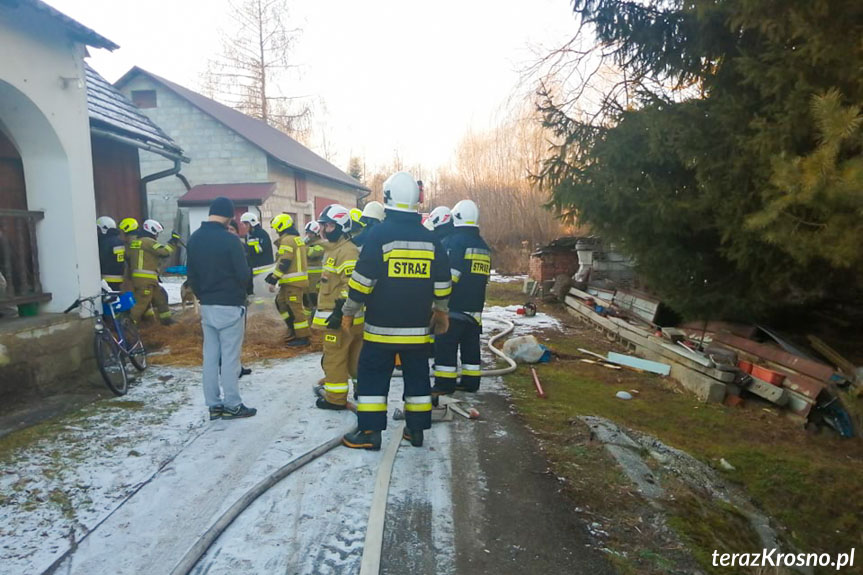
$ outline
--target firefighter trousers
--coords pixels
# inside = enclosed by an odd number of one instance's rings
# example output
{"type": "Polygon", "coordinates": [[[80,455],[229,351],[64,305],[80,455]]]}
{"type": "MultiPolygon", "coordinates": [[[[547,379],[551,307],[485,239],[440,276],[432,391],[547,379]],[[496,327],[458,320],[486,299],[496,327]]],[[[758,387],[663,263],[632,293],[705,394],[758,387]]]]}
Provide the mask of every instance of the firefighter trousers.
{"type": "Polygon", "coordinates": [[[276,308],[292,333],[298,338],[306,338],[310,336],[308,317],[303,305],[303,288],[282,284],[275,299],[276,308]]]}
{"type": "Polygon", "coordinates": [[[156,281],[133,278],[132,282],[134,297],[136,302],[129,314],[134,322],[139,322],[151,304],[155,307],[160,320],[168,319],[171,315],[166,294],[156,281]]]}
{"type": "Polygon", "coordinates": [[[396,354],[401,358],[403,376],[406,426],[410,429],[422,430],[431,428],[431,412],[430,381],[427,346],[423,344],[403,345],[383,344],[365,340],[360,353],[358,367],[358,394],[357,405],[358,429],[366,431],[375,431],[387,429],[387,400],[396,354]]]}
{"type": "Polygon", "coordinates": [[[341,330],[324,329],[322,366],[324,373],[324,379],[323,383],[326,401],[333,404],[340,405],[346,405],[349,388],[349,378],[357,379],[357,369],[360,352],[363,344],[363,325],[354,325],[351,329],[350,334],[346,334],[341,330]]]}
{"type": "Polygon", "coordinates": [[[453,318],[451,315],[449,328],[446,333],[435,337],[435,379],[434,392],[451,393],[457,389],[470,392],[475,392],[479,389],[481,372],[480,345],[480,336],[482,328],[472,320],[453,318]],[[458,359],[459,351],[461,358],[461,378],[458,382],[458,359]]]}

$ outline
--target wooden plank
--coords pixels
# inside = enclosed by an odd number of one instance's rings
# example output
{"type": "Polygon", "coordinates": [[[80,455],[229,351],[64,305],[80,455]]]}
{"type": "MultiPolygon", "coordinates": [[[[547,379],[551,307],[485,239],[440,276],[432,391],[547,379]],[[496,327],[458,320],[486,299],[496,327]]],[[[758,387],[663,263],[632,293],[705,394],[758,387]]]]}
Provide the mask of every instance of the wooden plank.
{"type": "Polygon", "coordinates": [[[670,374],[671,366],[663,363],[656,362],[614,352],[609,352],[607,357],[610,362],[621,365],[632,367],[665,376],[670,374]]]}
{"type": "Polygon", "coordinates": [[[645,295],[641,295],[627,290],[617,290],[613,298],[613,303],[623,309],[628,310],[642,319],[649,323],[653,324],[659,309],[660,302],[645,295]]]}
{"type": "Polygon", "coordinates": [[[592,299],[601,305],[608,307],[612,306],[612,302],[604,300],[598,297],[573,287],[570,289],[569,294],[581,299],[592,299]]]}
{"type": "Polygon", "coordinates": [[[825,342],[816,336],[812,335],[808,335],[807,337],[814,349],[830,361],[845,375],[854,378],[856,374],[857,367],[850,361],[844,358],[841,354],[831,347],[825,342]]]}
{"type": "Polygon", "coordinates": [[[830,380],[834,373],[834,369],[828,365],[797,356],[771,346],[756,342],[727,333],[717,333],[713,340],[731,346],[767,361],[771,361],[793,371],[824,381],[830,380]]]}

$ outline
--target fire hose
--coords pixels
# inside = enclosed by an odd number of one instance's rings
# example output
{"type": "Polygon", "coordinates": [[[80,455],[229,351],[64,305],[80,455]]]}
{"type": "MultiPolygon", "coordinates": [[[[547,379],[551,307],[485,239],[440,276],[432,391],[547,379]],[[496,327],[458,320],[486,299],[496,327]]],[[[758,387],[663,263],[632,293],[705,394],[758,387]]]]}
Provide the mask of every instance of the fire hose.
{"type": "MultiPolygon", "coordinates": [[[[192,545],[171,572],[171,575],[189,575],[206,552],[232,522],[260,496],[287,476],[341,444],[343,435],[353,430],[352,427],[300,456],[292,460],[263,479],[249,490],[218,518],[214,524],[192,545]]],[[[393,440],[395,444],[387,449],[377,483],[374,496],[362,559],[362,574],[376,575],[379,571],[384,526],[383,517],[385,509],[389,480],[395,454],[400,443],[401,425],[397,428],[398,434],[393,440]]],[[[488,340],[487,346],[494,354],[508,363],[507,367],[482,371],[482,376],[498,376],[514,372],[517,363],[492,344],[512,332],[515,326],[511,321],[499,320],[508,326],[488,340]]],[[[400,378],[401,372],[396,370],[392,375],[400,378]]]]}

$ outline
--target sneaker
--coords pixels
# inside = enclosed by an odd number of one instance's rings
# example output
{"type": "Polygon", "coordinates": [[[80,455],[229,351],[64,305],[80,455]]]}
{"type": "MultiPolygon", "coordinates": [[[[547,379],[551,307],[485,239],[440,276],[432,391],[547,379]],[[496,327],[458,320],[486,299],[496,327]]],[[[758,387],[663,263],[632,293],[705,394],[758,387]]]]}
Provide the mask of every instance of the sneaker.
{"type": "Polygon", "coordinates": [[[209,417],[210,421],[222,418],[224,411],[224,407],[221,405],[217,405],[209,407],[209,417]]]}
{"type": "Polygon", "coordinates": [[[406,426],[403,431],[403,438],[410,442],[412,446],[417,447],[422,447],[424,438],[423,430],[412,430],[406,426]]]}
{"type": "Polygon", "coordinates": [[[250,408],[241,403],[238,407],[233,408],[223,407],[222,419],[234,419],[251,417],[257,414],[257,408],[250,408]]]}
{"type": "Polygon", "coordinates": [[[318,409],[333,410],[343,410],[347,409],[347,405],[332,404],[322,397],[318,397],[315,404],[318,409]]]}
{"type": "Polygon", "coordinates": [[[242,377],[250,375],[252,373],[252,369],[243,367],[242,366],[238,377],[238,378],[242,378],[242,377]]]}
{"type": "Polygon", "coordinates": [[[365,431],[359,430],[344,435],[342,441],[344,445],[350,448],[374,450],[380,450],[381,446],[381,431],[365,431]]]}
{"type": "Polygon", "coordinates": [[[286,343],[286,346],[291,347],[302,347],[310,345],[310,341],[308,337],[302,338],[296,338],[292,339],[286,343]]]}

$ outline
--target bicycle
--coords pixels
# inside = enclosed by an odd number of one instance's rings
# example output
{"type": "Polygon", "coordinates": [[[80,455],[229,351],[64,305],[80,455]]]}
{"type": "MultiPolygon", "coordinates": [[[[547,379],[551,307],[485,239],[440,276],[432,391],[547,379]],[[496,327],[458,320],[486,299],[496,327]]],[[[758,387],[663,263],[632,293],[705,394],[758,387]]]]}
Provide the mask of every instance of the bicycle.
{"type": "Polygon", "coordinates": [[[148,365],[146,349],[142,341],[136,325],[124,312],[132,308],[135,302],[131,292],[103,292],[97,295],[78,299],[63,312],[68,313],[83,304],[95,317],[94,352],[99,370],[106,384],[113,393],[119,396],[125,395],[128,389],[128,376],[125,363],[126,359],[139,371],[144,371],[148,365]],[[101,314],[97,308],[96,299],[101,300],[102,308],[101,314]]]}

